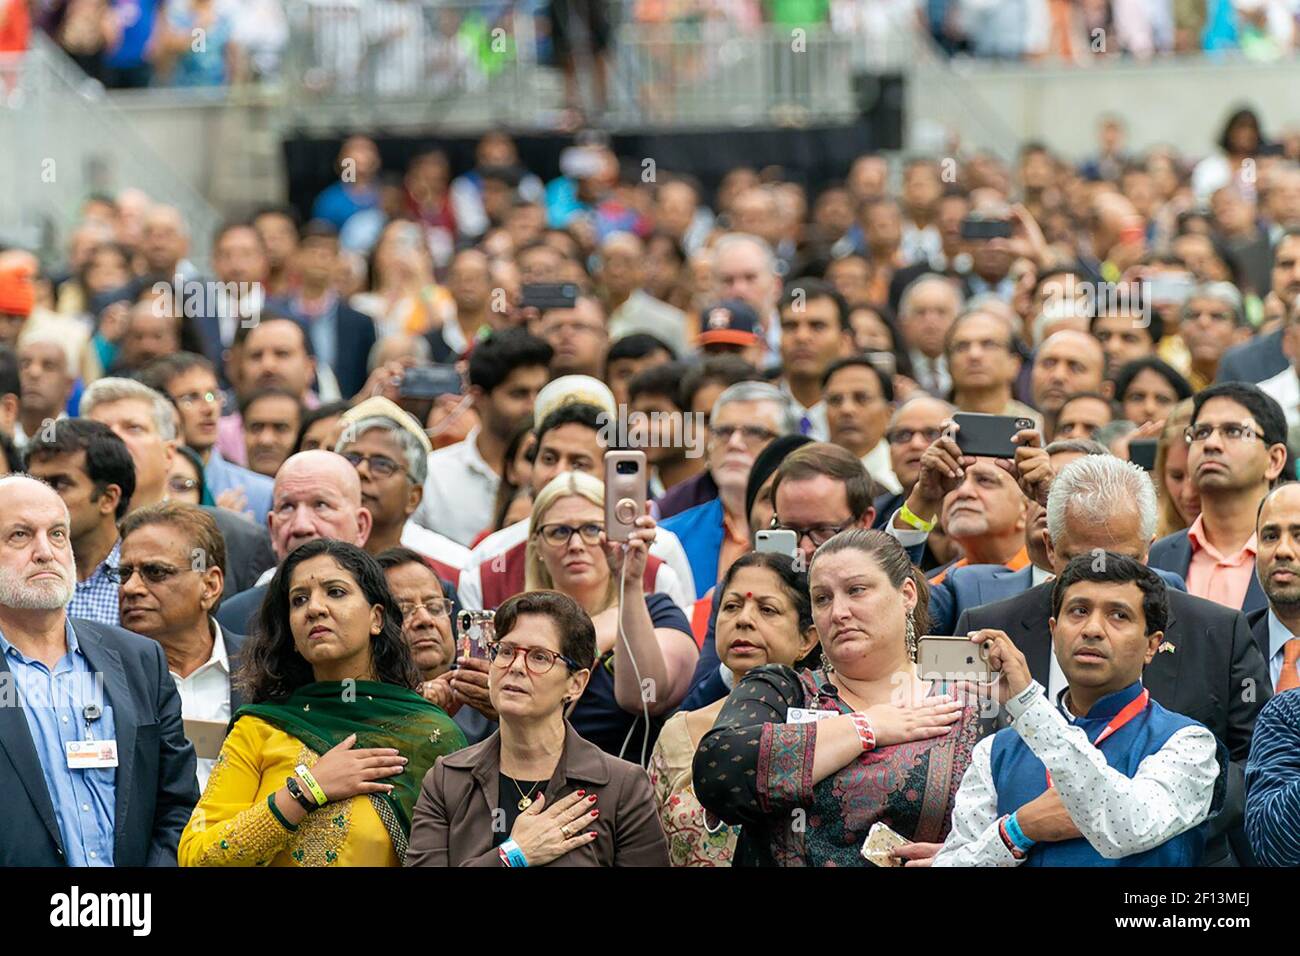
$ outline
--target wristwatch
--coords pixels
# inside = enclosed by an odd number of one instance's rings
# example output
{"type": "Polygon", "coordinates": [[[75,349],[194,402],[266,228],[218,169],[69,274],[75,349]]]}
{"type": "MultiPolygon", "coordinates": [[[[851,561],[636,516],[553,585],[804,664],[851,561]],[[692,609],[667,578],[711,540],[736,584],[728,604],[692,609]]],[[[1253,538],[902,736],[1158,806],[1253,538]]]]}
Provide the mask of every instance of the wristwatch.
{"type": "Polygon", "coordinates": [[[289,776],[286,781],[286,786],[292,798],[309,813],[318,808],[316,802],[304,793],[295,776],[289,776]]]}

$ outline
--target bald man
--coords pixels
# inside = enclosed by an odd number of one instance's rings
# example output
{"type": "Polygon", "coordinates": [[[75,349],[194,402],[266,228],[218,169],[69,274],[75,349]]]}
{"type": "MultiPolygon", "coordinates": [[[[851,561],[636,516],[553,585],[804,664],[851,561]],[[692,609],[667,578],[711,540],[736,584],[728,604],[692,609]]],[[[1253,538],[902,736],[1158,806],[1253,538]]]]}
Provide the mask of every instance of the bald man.
{"type": "MultiPolygon", "coordinates": [[[[341,455],[321,449],[299,452],[288,458],[277,472],[267,524],[277,562],[281,562],[298,546],[319,538],[331,538],[364,547],[372,526],[372,515],[362,504],[360,480],[355,469],[341,455]]],[[[223,603],[217,615],[217,621],[222,627],[238,633],[252,634],[253,621],[275,570],[271,569],[264,573],[256,586],[223,603]]]]}
{"type": "Polygon", "coordinates": [[[1050,335],[1037,349],[1032,369],[1031,384],[1033,403],[1044,418],[1044,434],[1055,435],[1056,419],[1068,396],[1086,392],[1097,392],[1109,395],[1111,385],[1104,380],[1105,368],[1105,354],[1099,341],[1089,334],[1075,330],[1061,330],[1050,335]]]}
{"type": "Polygon", "coordinates": [[[0,682],[9,687],[11,703],[0,712],[0,866],[175,866],[178,839],[198,799],[194,750],[184,735],[180,699],[159,643],[113,626],[67,616],[76,580],[68,507],[48,484],[25,475],[0,478],[0,682]],[[59,673],[57,700],[49,697],[52,673],[59,673]],[[112,764],[101,753],[110,740],[116,747],[112,764]],[[41,698],[44,706],[24,706],[41,698]]]}

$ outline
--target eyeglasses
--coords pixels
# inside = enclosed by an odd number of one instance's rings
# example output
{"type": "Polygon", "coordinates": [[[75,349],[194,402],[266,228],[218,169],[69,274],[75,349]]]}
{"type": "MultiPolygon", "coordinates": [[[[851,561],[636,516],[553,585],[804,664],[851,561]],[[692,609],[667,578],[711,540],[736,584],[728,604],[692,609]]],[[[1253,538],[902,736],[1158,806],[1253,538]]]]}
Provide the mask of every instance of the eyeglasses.
{"type": "Polygon", "coordinates": [[[913,429],[907,428],[899,428],[885,433],[890,444],[897,445],[909,445],[917,434],[923,436],[927,444],[932,444],[940,438],[944,433],[943,429],[939,428],[913,429]]]}
{"type": "Polygon", "coordinates": [[[418,609],[422,608],[434,617],[449,616],[452,605],[450,600],[443,598],[434,598],[423,602],[398,602],[398,606],[404,619],[408,618],[414,615],[418,609]]]}
{"type": "Polygon", "coordinates": [[[776,437],[776,433],[769,429],[754,425],[719,425],[709,424],[711,438],[722,444],[727,444],[737,432],[741,433],[744,443],[750,446],[766,443],[776,437]]]}
{"type": "Polygon", "coordinates": [[[523,652],[526,669],[535,676],[541,676],[552,670],[557,660],[563,661],[570,670],[576,671],[582,668],[573,659],[541,647],[527,647],[506,641],[489,644],[488,650],[492,664],[503,669],[511,667],[519,653],[523,652]]]}
{"type": "Polygon", "coordinates": [[[853,525],[854,521],[852,519],[837,525],[792,526],[780,522],[775,514],[772,519],[772,525],[773,529],[791,531],[795,533],[797,542],[801,542],[805,536],[809,538],[813,545],[819,547],[840,532],[853,525]]]}
{"type": "Polygon", "coordinates": [[[187,393],[176,397],[177,404],[183,407],[188,408],[201,401],[206,404],[224,406],[224,396],[221,392],[207,391],[201,393],[197,392],[187,393]]]}
{"type": "Polygon", "coordinates": [[[110,578],[120,585],[126,584],[138,570],[144,581],[150,584],[159,584],[180,573],[181,569],[159,563],[145,563],[140,565],[120,564],[116,569],[106,568],[106,573],[110,578]]]}
{"type": "Polygon", "coordinates": [[[367,455],[355,452],[347,452],[342,455],[354,468],[359,468],[363,462],[368,463],[371,474],[376,478],[385,479],[403,470],[402,465],[394,460],[383,455],[367,455]]]}
{"type": "Polygon", "coordinates": [[[603,525],[596,523],[587,523],[577,527],[559,523],[541,525],[538,530],[538,534],[549,544],[556,547],[566,546],[571,542],[573,535],[578,534],[584,543],[593,546],[599,544],[601,534],[604,530],[603,525]]]}
{"type": "Polygon", "coordinates": [[[1249,424],[1237,423],[1226,423],[1218,425],[1205,423],[1186,427],[1184,431],[1184,439],[1188,445],[1205,442],[1217,431],[1221,432],[1225,440],[1232,442],[1253,440],[1257,438],[1263,440],[1262,436],[1257,428],[1249,424]]]}
{"type": "Polygon", "coordinates": [[[198,487],[198,483],[196,479],[187,478],[179,476],[175,476],[168,479],[168,487],[171,492],[179,494],[196,490],[198,487]]]}

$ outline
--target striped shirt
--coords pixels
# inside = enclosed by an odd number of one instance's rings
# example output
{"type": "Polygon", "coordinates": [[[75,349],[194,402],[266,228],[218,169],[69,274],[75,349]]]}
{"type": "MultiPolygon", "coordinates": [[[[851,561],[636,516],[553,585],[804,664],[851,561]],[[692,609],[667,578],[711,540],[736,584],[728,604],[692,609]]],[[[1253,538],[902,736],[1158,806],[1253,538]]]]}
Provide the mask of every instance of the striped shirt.
{"type": "Polygon", "coordinates": [[[1291,690],[1273,697],[1260,712],[1254,728],[1251,750],[1245,773],[1246,791],[1245,825],[1250,842],[1261,864],[1273,866],[1300,866],[1300,690],[1291,690]]]}

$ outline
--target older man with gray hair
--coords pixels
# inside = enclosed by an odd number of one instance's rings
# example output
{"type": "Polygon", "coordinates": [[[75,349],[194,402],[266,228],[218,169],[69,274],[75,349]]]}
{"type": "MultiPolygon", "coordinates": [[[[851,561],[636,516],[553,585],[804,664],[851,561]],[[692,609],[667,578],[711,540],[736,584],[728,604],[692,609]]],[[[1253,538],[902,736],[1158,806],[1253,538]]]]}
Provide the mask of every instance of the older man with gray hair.
{"type": "MultiPolygon", "coordinates": [[[[1210,821],[1203,864],[1226,864],[1249,857],[1241,827],[1244,804],[1243,772],[1255,719],[1270,692],[1268,669],[1242,612],[1184,593],[1173,576],[1158,571],[1168,587],[1169,619],[1163,643],[1143,674],[1143,682],[1154,700],[1166,708],[1200,721],[1225,743],[1232,757],[1224,809],[1210,821]]],[[[1086,455],[1065,466],[1051,483],[1047,507],[1046,550],[1056,575],[1075,557],[1092,554],[1099,561],[1107,551],[1127,555],[1145,563],[1155,534],[1156,494],[1149,475],[1139,467],[1109,455],[1086,455]]],[[[955,633],[966,634],[987,627],[1005,632],[1025,656],[1033,678],[1048,689],[1050,698],[1057,702],[1067,683],[1052,650],[1050,631],[1052,582],[1044,582],[1017,596],[968,610],[957,621],[955,633]]],[[[1110,654],[1105,617],[1097,620],[1095,646],[1110,654]]]]}
{"type": "Polygon", "coordinates": [[[720,492],[717,498],[676,514],[662,523],[663,528],[676,534],[683,546],[695,581],[696,597],[701,597],[718,583],[732,562],[751,547],[745,496],[750,471],[758,454],[777,436],[799,433],[799,416],[792,400],[776,386],[763,382],[745,381],[728,387],[719,396],[712,407],[706,453],[709,471],[720,492]]]}
{"type": "Polygon", "coordinates": [[[714,300],[740,299],[752,307],[759,316],[772,362],[779,355],[781,330],[777,306],[782,290],[776,258],[770,245],[760,237],[748,233],[732,232],[722,236],[713,246],[713,262],[714,300]]]}
{"type": "Polygon", "coordinates": [[[1206,282],[1193,288],[1187,298],[1182,309],[1178,331],[1187,351],[1185,374],[1194,391],[1199,391],[1215,381],[1220,360],[1229,349],[1250,340],[1251,333],[1246,321],[1243,299],[1239,290],[1230,282],[1206,282]]]}
{"type": "Polygon", "coordinates": [[[949,393],[953,385],[945,352],[945,343],[949,328],[963,308],[964,298],[960,285],[954,280],[940,274],[928,273],[914,279],[902,293],[899,305],[899,330],[912,365],[916,382],[932,396],[943,398],[949,393]]]}

